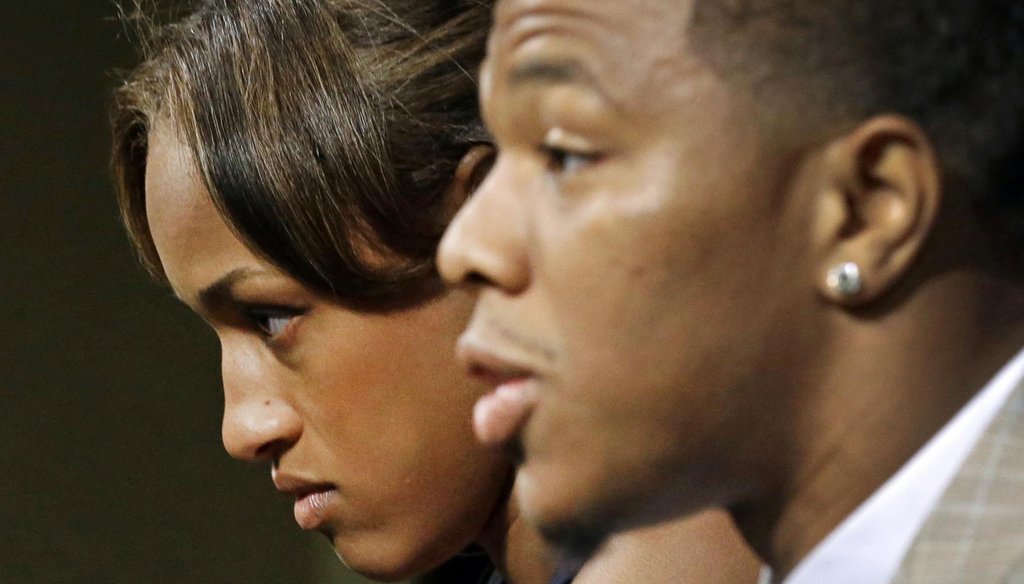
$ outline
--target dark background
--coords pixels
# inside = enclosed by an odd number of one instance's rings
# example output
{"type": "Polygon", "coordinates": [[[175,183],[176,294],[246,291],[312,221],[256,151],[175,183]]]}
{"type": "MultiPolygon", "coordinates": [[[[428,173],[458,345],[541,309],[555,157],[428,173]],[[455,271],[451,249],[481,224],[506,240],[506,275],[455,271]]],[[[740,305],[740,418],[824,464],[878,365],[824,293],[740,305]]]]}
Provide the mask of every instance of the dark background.
{"type": "Polygon", "coordinates": [[[112,0],[1,0],[0,5],[0,326],[0,574],[0,583],[267,583],[350,582],[321,536],[301,533],[291,518],[291,504],[274,492],[267,469],[231,461],[221,448],[219,432],[221,407],[217,347],[213,334],[138,269],[119,224],[108,168],[107,106],[118,68],[127,69],[135,59],[112,0]]]}

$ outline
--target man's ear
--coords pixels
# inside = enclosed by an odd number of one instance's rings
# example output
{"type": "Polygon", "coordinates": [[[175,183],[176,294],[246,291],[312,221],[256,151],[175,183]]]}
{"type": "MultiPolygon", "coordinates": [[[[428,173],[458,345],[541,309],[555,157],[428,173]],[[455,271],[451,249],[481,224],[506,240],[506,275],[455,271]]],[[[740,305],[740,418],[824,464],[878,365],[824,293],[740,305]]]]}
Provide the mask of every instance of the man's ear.
{"type": "Polygon", "coordinates": [[[484,144],[478,144],[473,146],[465,153],[456,169],[451,183],[448,188],[445,208],[447,220],[450,220],[470,197],[483,181],[493,166],[496,156],[496,150],[492,145],[484,144]]]}
{"type": "Polygon", "coordinates": [[[819,251],[818,285],[820,293],[829,301],[848,306],[864,304],[881,296],[907,272],[931,231],[941,203],[942,192],[941,167],[928,138],[914,122],[900,116],[888,115],[870,119],[827,147],[823,160],[824,180],[816,196],[815,245],[819,251]]]}

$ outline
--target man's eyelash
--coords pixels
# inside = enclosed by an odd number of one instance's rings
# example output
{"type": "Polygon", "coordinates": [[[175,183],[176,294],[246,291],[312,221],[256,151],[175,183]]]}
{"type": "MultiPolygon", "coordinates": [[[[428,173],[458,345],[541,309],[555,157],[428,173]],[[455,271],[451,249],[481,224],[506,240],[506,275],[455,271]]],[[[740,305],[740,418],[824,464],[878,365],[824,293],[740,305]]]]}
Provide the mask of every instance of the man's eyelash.
{"type": "Polygon", "coordinates": [[[553,127],[546,133],[540,147],[551,171],[562,173],[574,172],[600,160],[600,154],[588,148],[587,142],[559,127],[553,127]]]}
{"type": "Polygon", "coordinates": [[[592,153],[573,151],[553,146],[546,145],[541,148],[546,159],[550,170],[561,173],[568,172],[574,172],[588,165],[600,161],[600,156],[592,153]]]}

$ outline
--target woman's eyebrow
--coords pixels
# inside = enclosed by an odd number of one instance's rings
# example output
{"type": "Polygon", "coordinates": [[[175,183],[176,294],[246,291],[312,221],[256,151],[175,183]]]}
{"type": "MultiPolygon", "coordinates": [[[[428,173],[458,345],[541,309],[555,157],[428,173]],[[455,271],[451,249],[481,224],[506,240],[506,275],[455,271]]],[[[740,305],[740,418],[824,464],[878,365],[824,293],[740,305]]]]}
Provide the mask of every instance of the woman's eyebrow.
{"type": "Polygon", "coordinates": [[[211,284],[202,289],[197,296],[198,306],[206,313],[212,312],[234,300],[233,288],[240,282],[256,277],[271,275],[271,271],[251,268],[238,268],[229,272],[211,284]]]}

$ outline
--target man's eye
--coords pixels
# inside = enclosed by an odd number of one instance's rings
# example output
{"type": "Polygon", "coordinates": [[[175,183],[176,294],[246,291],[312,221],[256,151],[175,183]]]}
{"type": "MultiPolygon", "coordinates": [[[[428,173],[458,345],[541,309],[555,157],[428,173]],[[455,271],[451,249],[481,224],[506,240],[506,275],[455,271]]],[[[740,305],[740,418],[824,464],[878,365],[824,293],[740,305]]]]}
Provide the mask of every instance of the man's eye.
{"type": "Polygon", "coordinates": [[[544,152],[548,162],[549,169],[560,174],[569,174],[577,172],[598,161],[600,156],[591,153],[575,152],[560,148],[549,146],[544,146],[544,152]]]}
{"type": "Polygon", "coordinates": [[[541,153],[544,157],[549,171],[559,176],[570,175],[584,170],[589,166],[600,161],[602,155],[592,149],[589,141],[581,138],[559,127],[554,127],[547,132],[540,146],[541,153]]]}

